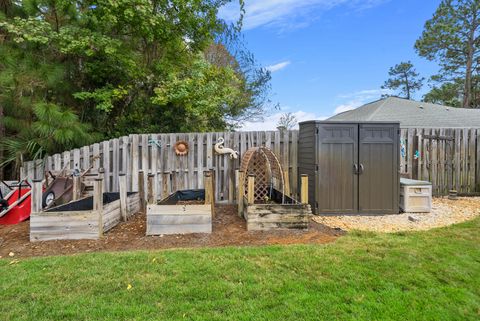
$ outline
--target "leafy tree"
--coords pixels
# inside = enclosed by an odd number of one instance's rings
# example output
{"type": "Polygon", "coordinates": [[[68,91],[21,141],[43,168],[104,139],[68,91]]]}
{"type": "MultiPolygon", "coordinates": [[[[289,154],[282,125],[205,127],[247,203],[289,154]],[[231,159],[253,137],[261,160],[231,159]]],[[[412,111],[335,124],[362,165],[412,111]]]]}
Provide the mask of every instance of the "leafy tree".
{"type": "Polygon", "coordinates": [[[431,91],[424,95],[423,101],[432,103],[454,107],[461,107],[462,103],[462,85],[461,81],[459,82],[452,82],[444,83],[438,87],[433,87],[431,91]]]}
{"type": "Polygon", "coordinates": [[[413,65],[410,61],[402,62],[390,68],[389,73],[390,78],[387,80],[381,88],[384,89],[399,90],[399,95],[411,100],[413,93],[414,93],[422,88],[423,84],[424,78],[420,78],[413,65]]]}
{"type": "Polygon", "coordinates": [[[290,112],[282,114],[278,122],[277,123],[277,129],[281,131],[294,129],[293,128],[298,125],[298,121],[296,117],[293,113],[290,112]]]}
{"type": "Polygon", "coordinates": [[[71,111],[54,104],[45,104],[40,103],[33,106],[34,117],[29,127],[24,127],[20,128],[15,136],[6,138],[1,141],[1,146],[5,152],[5,156],[0,165],[12,164],[16,173],[17,173],[24,160],[41,158],[46,154],[54,152],[60,149],[70,149],[85,143],[90,143],[95,139],[89,132],[90,130],[89,125],[80,123],[77,116],[71,111]]]}
{"type": "Polygon", "coordinates": [[[221,130],[234,127],[245,119],[260,116],[268,99],[270,74],[258,66],[254,58],[244,47],[239,32],[241,21],[230,26],[217,17],[218,9],[230,0],[75,0],[0,1],[0,103],[5,117],[0,122],[5,129],[7,159],[11,161],[14,154],[21,154],[24,159],[62,151],[68,148],[88,144],[88,137],[98,140],[132,133],[147,132],[197,131],[221,130]],[[36,106],[57,106],[59,112],[68,112],[72,118],[69,126],[78,129],[80,140],[57,139],[53,145],[36,145],[35,149],[25,149],[20,143],[33,135],[41,135],[36,127],[41,118],[36,106]],[[13,154],[14,147],[19,149],[13,154]]]}
{"type": "Polygon", "coordinates": [[[480,35],[479,31],[480,23],[480,2],[477,0],[443,0],[440,4],[432,18],[426,22],[424,30],[421,37],[415,42],[415,47],[419,55],[432,61],[436,61],[442,66],[439,74],[432,79],[442,82],[454,82],[459,79],[463,79],[462,102],[462,108],[476,107],[480,106],[474,102],[473,96],[474,84],[473,79],[478,73],[478,64],[480,61],[480,35]]]}

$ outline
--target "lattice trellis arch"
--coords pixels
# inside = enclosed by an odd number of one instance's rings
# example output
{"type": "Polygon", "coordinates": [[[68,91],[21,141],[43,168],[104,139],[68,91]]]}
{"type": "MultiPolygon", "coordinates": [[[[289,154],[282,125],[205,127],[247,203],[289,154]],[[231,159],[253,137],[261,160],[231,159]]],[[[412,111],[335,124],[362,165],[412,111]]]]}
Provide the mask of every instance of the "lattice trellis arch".
{"type": "Polygon", "coordinates": [[[242,158],[240,169],[244,174],[245,180],[239,184],[243,183],[245,194],[247,193],[248,179],[249,175],[255,175],[255,187],[254,189],[255,201],[263,201],[268,197],[270,197],[271,189],[272,187],[284,194],[284,186],[285,184],[282,167],[277,157],[273,152],[273,151],[266,147],[252,147],[246,151],[242,158]]]}

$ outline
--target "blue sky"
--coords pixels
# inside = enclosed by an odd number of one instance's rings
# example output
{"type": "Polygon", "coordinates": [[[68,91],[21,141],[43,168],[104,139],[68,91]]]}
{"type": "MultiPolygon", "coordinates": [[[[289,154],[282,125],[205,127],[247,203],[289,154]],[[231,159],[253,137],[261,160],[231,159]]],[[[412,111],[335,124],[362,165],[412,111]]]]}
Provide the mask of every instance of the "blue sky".
{"type": "MultiPolygon", "coordinates": [[[[428,78],[437,71],[437,65],[417,56],[414,49],[415,40],[421,35],[425,21],[430,19],[441,0],[262,0],[246,0],[246,16],[244,22],[244,35],[249,49],[253,52],[259,63],[272,71],[272,101],[280,103],[281,111],[269,111],[264,123],[246,123],[244,130],[273,129],[282,112],[294,112],[299,120],[326,118],[336,113],[357,107],[367,102],[378,99],[382,93],[380,87],[388,76],[388,68],[402,61],[411,60],[422,76],[428,78]]],[[[233,4],[221,9],[221,15],[228,20],[236,19],[239,8],[233,4]]],[[[415,98],[419,100],[428,88],[428,84],[415,98]]]]}

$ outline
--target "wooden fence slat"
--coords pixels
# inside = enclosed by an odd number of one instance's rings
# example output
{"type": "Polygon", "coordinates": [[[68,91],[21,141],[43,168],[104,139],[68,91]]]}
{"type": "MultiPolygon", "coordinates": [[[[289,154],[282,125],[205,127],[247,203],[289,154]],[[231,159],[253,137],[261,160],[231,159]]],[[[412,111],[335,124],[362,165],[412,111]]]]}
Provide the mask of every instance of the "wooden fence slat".
{"type": "Polygon", "coordinates": [[[139,162],[139,135],[130,135],[131,147],[131,187],[131,191],[139,192],[138,185],[139,162]]]}
{"type": "Polygon", "coordinates": [[[480,129],[477,129],[476,132],[476,180],[475,184],[476,186],[475,190],[476,192],[480,192],[480,129]]]}
{"type": "Polygon", "coordinates": [[[110,185],[111,177],[110,156],[110,141],[104,141],[102,144],[102,149],[103,167],[104,173],[103,186],[104,192],[111,192],[110,188],[111,184],[110,185]]]}
{"type": "Polygon", "coordinates": [[[130,138],[127,136],[125,136],[121,138],[121,144],[122,148],[121,153],[122,157],[121,162],[122,162],[121,171],[123,173],[126,175],[127,187],[127,191],[132,191],[132,176],[131,159],[130,138]]]}
{"type": "Polygon", "coordinates": [[[476,151],[476,130],[474,129],[469,129],[469,144],[468,148],[469,152],[468,166],[469,170],[468,191],[470,193],[474,193],[476,190],[475,181],[476,167],[475,163],[476,151]]]}
{"type": "Polygon", "coordinates": [[[81,170],[80,157],[80,149],[74,149],[73,152],[73,169],[76,169],[81,170]]]}
{"type": "Polygon", "coordinates": [[[403,165],[407,167],[404,169],[405,173],[408,173],[410,177],[412,177],[414,161],[414,157],[415,151],[413,141],[414,133],[415,129],[411,128],[409,128],[405,134],[405,139],[406,137],[405,144],[406,142],[405,149],[405,158],[406,164],[403,165]]]}
{"type": "Polygon", "coordinates": [[[195,158],[196,154],[195,151],[195,147],[197,144],[194,133],[189,133],[188,136],[188,140],[190,148],[190,150],[188,154],[187,155],[187,164],[186,166],[188,169],[187,177],[186,182],[187,182],[186,187],[190,189],[193,189],[198,188],[197,180],[195,175],[194,168],[195,158]]]}
{"type": "Polygon", "coordinates": [[[455,129],[455,139],[454,160],[454,188],[458,191],[460,191],[461,185],[460,179],[461,175],[461,145],[461,130],[459,129],[455,129]]]}
{"type": "Polygon", "coordinates": [[[118,191],[119,189],[119,176],[120,172],[119,167],[120,159],[119,161],[120,148],[119,139],[114,139],[110,142],[112,142],[112,170],[111,168],[112,174],[112,184],[110,188],[112,192],[114,191],[118,191]]]}
{"type": "Polygon", "coordinates": [[[298,157],[297,152],[298,154],[298,131],[293,131],[292,134],[292,138],[290,154],[290,160],[291,160],[290,164],[291,168],[290,175],[289,174],[290,180],[291,192],[294,197],[298,199],[298,162],[297,164],[298,157]]]}

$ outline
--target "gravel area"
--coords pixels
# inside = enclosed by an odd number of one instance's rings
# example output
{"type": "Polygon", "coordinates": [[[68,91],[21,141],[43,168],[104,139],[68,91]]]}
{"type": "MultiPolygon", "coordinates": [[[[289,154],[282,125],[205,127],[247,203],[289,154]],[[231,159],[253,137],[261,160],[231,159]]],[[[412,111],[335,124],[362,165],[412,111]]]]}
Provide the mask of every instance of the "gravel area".
{"type": "Polygon", "coordinates": [[[441,227],[470,220],[480,215],[480,197],[461,197],[456,200],[450,200],[447,198],[434,198],[432,202],[432,211],[429,213],[403,213],[398,215],[364,216],[355,215],[335,216],[315,216],[313,220],[321,224],[334,228],[339,228],[343,230],[360,230],[382,232],[392,232],[422,230],[427,230],[432,228],[441,227]]]}

